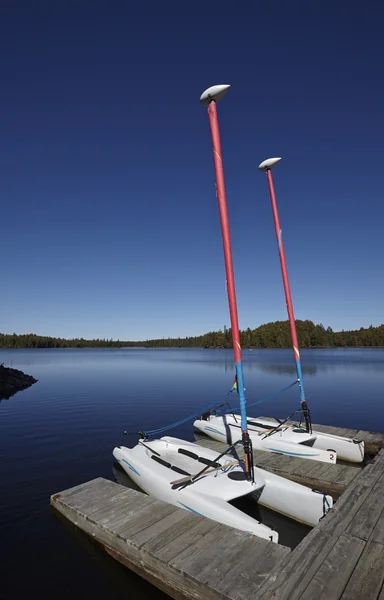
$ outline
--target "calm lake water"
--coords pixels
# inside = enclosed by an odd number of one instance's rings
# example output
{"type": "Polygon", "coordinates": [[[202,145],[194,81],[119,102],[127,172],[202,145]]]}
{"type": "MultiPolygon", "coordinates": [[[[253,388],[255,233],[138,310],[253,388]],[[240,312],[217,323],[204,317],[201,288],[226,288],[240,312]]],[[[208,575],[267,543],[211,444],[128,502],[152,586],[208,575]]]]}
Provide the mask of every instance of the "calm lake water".
{"type": "MultiPolygon", "coordinates": [[[[123,436],[123,430],[136,431],[155,428],[176,420],[215,401],[221,402],[232,385],[234,374],[232,352],[227,350],[119,349],[57,349],[51,350],[0,350],[0,363],[20,369],[40,380],[35,385],[0,403],[0,597],[12,600],[23,597],[56,598],[86,598],[115,600],[123,598],[162,599],[167,597],[109,558],[54,514],[49,507],[49,495],[99,476],[127,483],[127,478],[117,470],[112,454],[114,445],[134,445],[136,438],[123,436]]],[[[383,432],[384,349],[320,349],[302,351],[306,391],[314,422],[383,432]]],[[[245,384],[249,403],[276,391],[296,379],[291,350],[244,350],[245,384]]],[[[254,408],[251,415],[287,416],[299,405],[298,390],[296,386],[282,396],[254,408]]],[[[291,522],[278,524],[282,529],[280,541],[294,545],[306,532],[291,522]]],[[[190,422],[170,432],[174,436],[194,440],[190,422]]],[[[233,393],[229,398],[236,407],[236,398],[233,393]]]]}

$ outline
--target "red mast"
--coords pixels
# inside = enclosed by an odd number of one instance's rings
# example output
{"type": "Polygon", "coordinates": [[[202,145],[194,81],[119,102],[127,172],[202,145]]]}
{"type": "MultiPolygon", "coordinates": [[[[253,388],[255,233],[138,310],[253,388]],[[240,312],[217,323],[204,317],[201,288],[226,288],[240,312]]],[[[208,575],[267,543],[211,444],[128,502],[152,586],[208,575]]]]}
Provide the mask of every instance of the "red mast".
{"type": "Polygon", "coordinates": [[[219,85],[208,88],[199,99],[203,105],[208,106],[208,113],[212,139],[214,163],[216,179],[216,189],[219,208],[223,243],[229,306],[233,346],[236,372],[237,388],[240,404],[242,437],[245,459],[245,469],[248,480],[253,480],[253,458],[251,442],[247,428],[246,405],[242,363],[242,358],[235,287],[229,225],[224,178],[223,166],[218,119],[217,115],[216,102],[222,98],[229,89],[230,85],[219,85]]]}
{"type": "Polygon", "coordinates": [[[307,431],[311,432],[310,415],[308,406],[306,402],[298,340],[289,281],[283,242],[276,199],[271,170],[282,158],[271,158],[262,162],[259,166],[259,170],[266,172],[268,181],[275,229],[279,252],[282,276],[286,301],[287,311],[289,320],[293,350],[298,382],[300,390],[300,396],[303,413],[307,431]]]}

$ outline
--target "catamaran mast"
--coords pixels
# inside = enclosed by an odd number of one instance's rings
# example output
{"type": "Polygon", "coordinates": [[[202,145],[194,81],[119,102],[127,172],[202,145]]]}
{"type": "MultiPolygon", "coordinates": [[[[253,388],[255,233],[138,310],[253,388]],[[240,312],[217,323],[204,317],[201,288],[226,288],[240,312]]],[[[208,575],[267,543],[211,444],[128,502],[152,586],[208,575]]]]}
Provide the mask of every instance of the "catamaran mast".
{"type": "Polygon", "coordinates": [[[281,268],[290,328],[298,382],[300,390],[300,397],[306,428],[308,433],[312,432],[309,410],[305,396],[303,379],[298,340],[289,281],[283,242],[276,199],[271,170],[282,158],[271,158],[262,162],[258,167],[261,172],[266,172],[267,176],[272,208],[277,241],[278,245],[281,268]]]}
{"type": "Polygon", "coordinates": [[[245,457],[245,467],[247,479],[253,480],[253,462],[252,447],[247,427],[246,404],[243,374],[239,327],[231,246],[225,187],[219,128],[216,106],[216,102],[222,98],[229,89],[230,85],[216,85],[205,90],[201,96],[200,100],[203,105],[208,107],[208,113],[212,138],[214,163],[216,179],[216,189],[220,215],[225,263],[228,297],[234,355],[236,372],[237,390],[239,398],[241,418],[242,439],[245,457]]]}

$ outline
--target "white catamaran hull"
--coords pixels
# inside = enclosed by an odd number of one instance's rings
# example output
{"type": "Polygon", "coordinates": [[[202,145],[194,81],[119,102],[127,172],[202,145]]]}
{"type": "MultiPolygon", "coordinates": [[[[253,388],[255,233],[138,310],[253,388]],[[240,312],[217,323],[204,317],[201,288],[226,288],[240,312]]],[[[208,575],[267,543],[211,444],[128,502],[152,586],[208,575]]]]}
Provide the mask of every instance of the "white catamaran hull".
{"type": "MultiPolygon", "coordinates": [[[[316,438],[313,445],[313,449],[318,450],[324,450],[336,453],[339,460],[341,460],[358,463],[363,461],[365,448],[364,441],[361,441],[350,438],[329,434],[314,430],[311,434],[316,438]]],[[[266,426],[278,425],[278,421],[274,421],[260,417],[249,417],[249,420],[254,420],[266,426]]],[[[300,429],[294,426],[289,426],[289,429],[293,431],[300,429]]]]}
{"type": "Polygon", "coordinates": [[[320,449],[334,449],[337,453],[339,459],[351,462],[361,463],[364,459],[365,446],[364,441],[354,440],[355,439],[329,434],[327,434],[317,431],[312,432],[316,435],[316,440],[313,447],[320,449]]]}
{"type": "MultiPolygon", "coordinates": [[[[254,450],[258,450],[283,454],[290,456],[334,464],[337,459],[337,452],[331,447],[316,447],[316,438],[314,434],[308,434],[305,429],[285,425],[268,435],[275,426],[269,421],[257,418],[253,419],[250,416],[247,420],[249,434],[254,450]]],[[[196,420],[193,425],[199,431],[221,442],[233,443],[241,437],[240,417],[228,414],[224,416],[210,416],[196,420]]]]}
{"type": "Polygon", "coordinates": [[[139,487],[149,494],[163,501],[208,518],[272,541],[278,542],[278,533],[231,505],[229,501],[244,496],[249,495],[263,505],[284,515],[314,527],[333,504],[333,498],[258,468],[254,469],[255,483],[245,480],[243,464],[233,465],[235,458],[227,455],[218,460],[216,452],[186,441],[171,437],[164,437],[160,439],[137,444],[134,448],[116,447],[113,451],[113,455],[127,473],[139,487]],[[188,479],[188,475],[196,475],[208,464],[214,470],[201,476],[193,483],[183,488],[174,482],[188,479]],[[220,466],[217,470],[210,462],[220,466]]]}

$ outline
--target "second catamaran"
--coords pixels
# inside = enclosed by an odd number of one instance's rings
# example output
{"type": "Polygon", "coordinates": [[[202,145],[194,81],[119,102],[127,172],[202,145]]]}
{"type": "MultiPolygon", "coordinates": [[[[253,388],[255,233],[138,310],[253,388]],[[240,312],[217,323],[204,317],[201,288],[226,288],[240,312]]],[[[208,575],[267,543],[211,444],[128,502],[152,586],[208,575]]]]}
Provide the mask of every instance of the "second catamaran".
{"type": "MultiPolygon", "coordinates": [[[[353,439],[312,430],[310,411],[306,400],[299,347],[284,248],[271,170],[282,159],[278,158],[271,158],[262,162],[259,166],[259,170],[267,174],[275,229],[279,252],[280,262],[290,328],[292,344],[301,404],[300,409],[294,412],[300,412],[304,421],[305,427],[291,425],[279,420],[264,419],[260,417],[248,417],[247,421],[249,434],[255,449],[324,462],[335,463],[337,458],[352,462],[362,462],[364,458],[364,442],[353,439]]],[[[239,427],[239,418],[235,410],[227,409],[223,415],[220,410],[213,409],[201,417],[193,423],[196,429],[217,440],[230,442],[239,427]]]]}

